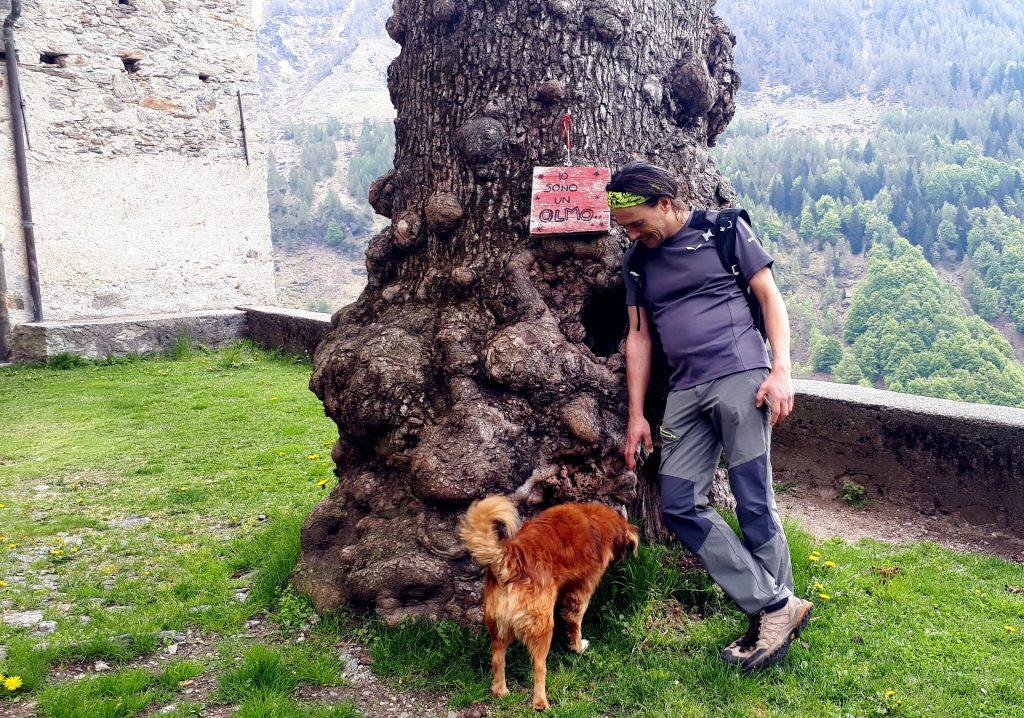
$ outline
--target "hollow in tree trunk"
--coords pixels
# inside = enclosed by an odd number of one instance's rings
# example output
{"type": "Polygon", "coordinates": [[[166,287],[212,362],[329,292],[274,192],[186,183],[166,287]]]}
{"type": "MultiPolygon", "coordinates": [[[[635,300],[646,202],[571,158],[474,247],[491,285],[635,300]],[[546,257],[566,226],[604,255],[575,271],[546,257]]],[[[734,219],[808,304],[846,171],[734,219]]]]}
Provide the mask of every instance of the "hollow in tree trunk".
{"type": "MultiPolygon", "coordinates": [[[[302,555],[292,581],[323,609],[344,605],[378,611],[386,620],[422,616],[471,622],[479,617],[480,572],[457,542],[455,524],[471,500],[495,493],[511,495],[526,516],[556,502],[595,500],[630,509],[652,538],[663,535],[654,476],[636,478],[621,458],[626,418],[623,341],[627,327],[619,262],[627,241],[618,231],[595,237],[530,237],[528,226],[532,168],[563,164],[567,155],[557,127],[566,111],[572,115],[573,165],[616,165],[633,158],[646,158],[678,172],[685,199],[699,207],[721,206],[735,197],[706,152],[732,116],[739,81],[732,62],[733,36],[711,10],[712,0],[489,0],[397,0],[387,30],[403,49],[388,71],[388,85],[397,111],[395,168],[372,184],[370,202],[392,224],[370,242],[367,252],[368,285],[358,300],[334,314],[332,331],[316,352],[310,385],[339,429],[333,452],[339,484],[309,514],[302,531],[302,555]]],[[[666,390],[664,371],[650,394],[649,415],[656,426],[666,390]]]]}

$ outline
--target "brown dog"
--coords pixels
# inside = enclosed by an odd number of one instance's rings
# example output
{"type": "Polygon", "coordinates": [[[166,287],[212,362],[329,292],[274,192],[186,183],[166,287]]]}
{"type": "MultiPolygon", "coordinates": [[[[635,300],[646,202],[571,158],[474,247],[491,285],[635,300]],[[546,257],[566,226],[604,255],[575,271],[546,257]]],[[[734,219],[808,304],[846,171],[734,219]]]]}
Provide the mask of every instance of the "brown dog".
{"type": "Polygon", "coordinates": [[[492,694],[500,697],[508,694],[505,676],[505,652],[515,638],[525,644],[532,658],[534,677],[533,708],[540,710],[550,707],[546,696],[546,659],[551,645],[556,605],[567,624],[570,649],[581,654],[589,644],[581,637],[581,623],[592,595],[610,562],[623,557],[630,546],[636,555],[639,541],[637,527],[628,523],[613,509],[601,504],[566,504],[549,508],[523,525],[514,505],[504,496],[491,496],[471,504],[460,526],[460,538],[475,560],[485,568],[483,599],[484,620],[492,641],[492,694]],[[498,523],[504,527],[504,537],[499,536],[498,523]]]}

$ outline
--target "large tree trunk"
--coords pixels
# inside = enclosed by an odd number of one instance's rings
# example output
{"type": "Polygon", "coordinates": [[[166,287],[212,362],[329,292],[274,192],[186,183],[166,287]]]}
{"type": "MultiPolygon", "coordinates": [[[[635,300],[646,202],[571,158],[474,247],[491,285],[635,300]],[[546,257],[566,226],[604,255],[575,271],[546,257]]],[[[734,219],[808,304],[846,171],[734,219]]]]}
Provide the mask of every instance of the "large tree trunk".
{"type": "Polygon", "coordinates": [[[395,168],[373,184],[369,201],[393,224],[372,240],[367,252],[368,284],[358,301],[335,314],[333,331],[316,352],[310,385],[340,429],[333,454],[339,484],[311,513],[302,530],[302,555],[293,580],[322,609],[343,604],[377,610],[387,621],[414,615],[470,621],[479,617],[479,571],[456,542],[455,523],[470,501],[494,493],[511,494],[526,515],[552,503],[594,500],[632,508],[654,536],[661,526],[652,483],[626,470],[621,456],[626,406],[622,342],[627,325],[619,263],[626,242],[619,232],[592,238],[531,238],[527,232],[532,168],[566,160],[557,124],[568,109],[574,124],[573,164],[616,165],[631,158],[646,158],[678,171],[686,198],[698,206],[721,206],[735,195],[713,166],[706,149],[731,119],[738,80],[732,64],[733,37],[711,10],[712,0],[486,0],[397,0],[387,30],[403,49],[389,69],[389,88],[397,111],[395,168]]]}

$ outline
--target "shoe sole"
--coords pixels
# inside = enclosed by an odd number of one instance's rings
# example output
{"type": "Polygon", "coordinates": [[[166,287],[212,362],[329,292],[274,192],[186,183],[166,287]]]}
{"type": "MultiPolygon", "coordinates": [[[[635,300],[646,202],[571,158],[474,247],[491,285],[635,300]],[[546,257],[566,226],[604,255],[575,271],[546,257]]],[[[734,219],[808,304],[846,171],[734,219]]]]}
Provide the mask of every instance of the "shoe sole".
{"type": "Polygon", "coordinates": [[[730,654],[725,653],[724,651],[720,651],[719,656],[722,661],[729,665],[736,666],[741,666],[744,660],[743,658],[735,657],[730,654]]]}
{"type": "Polygon", "coordinates": [[[767,656],[759,663],[755,666],[742,666],[743,672],[750,672],[767,668],[776,664],[782,660],[787,654],[792,642],[800,636],[808,625],[813,609],[813,603],[805,613],[796,627],[793,628],[787,638],[777,649],[767,656]]]}

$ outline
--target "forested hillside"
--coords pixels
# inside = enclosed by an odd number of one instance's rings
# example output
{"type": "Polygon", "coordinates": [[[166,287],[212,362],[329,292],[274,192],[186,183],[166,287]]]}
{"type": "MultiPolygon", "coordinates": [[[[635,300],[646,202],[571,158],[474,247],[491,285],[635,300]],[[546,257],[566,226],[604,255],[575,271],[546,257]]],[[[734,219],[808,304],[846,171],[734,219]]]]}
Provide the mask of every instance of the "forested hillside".
{"type": "Polygon", "coordinates": [[[325,245],[354,260],[362,260],[374,221],[374,215],[366,199],[370,182],[390,168],[394,152],[394,134],[392,124],[367,120],[359,128],[343,127],[334,119],[319,125],[292,124],[283,129],[278,149],[286,148],[292,152],[292,162],[280,162],[272,151],[269,156],[268,193],[274,244],[285,251],[308,245],[325,245]],[[348,152],[346,166],[339,166],[339,147],[348,152]]]}
{"type": "Polygon", "coordinates": [[[941,282],[918,248],[898,236],[879,240],[869,253],[868,278],[857,288],[847,318],[845,337],[850,346],[836,366],[836,379],[846,382],[873,383],[883,380],[888,389],[965,401],[1024,406],[1024,368],[1014,358],[1009,343],[982,319],[967,312],[955,288],[941,282]]]}
{"type": "Polygon", "coordinates": [[[379,175],[389,168],[393,151],[392,108],[385,81],[385,69],[399,48],[386,34],[384,24],[391,10],[391,0],[267,0],[258,38],[260,80],[270,146],[268,195],[281,301],[312,309],[333,309],[357,296],[365,276],[363,260],[367,240],[382,223],[368,206],[366,195],[367,174],[379,175]]]}
{"type": "Polygon", "coordinates": [[[1011,94],[1024,88],[1024,4],[1018,0],[738,0],[719,0],[716,8],[737,36],[736,56],[744,89],[752,91],[775,85],[786,85],[796,91],[828,100],[850,94],[880,94],[918,107],[938,103],[964,106],[997,93],[1011,94]]]}
{"type": "Polygon", "coordinates": [[[1014,98],[997,97],[974,109],[933,108],[885,114],[876,133],[865,142],[841,142],[793,134],[774,136],[762,126],[740,121],[730,128],[716,155],[723,172],[739,191],[741,204],[751,209],[761,233],[780,256],[777,271],[780,283],[791,297],[796,355],[801,371],[825,373],[840,381],[868,383],[893,389],[957,399],[1024,406],[1024,376],[1008,341],[984,321],[996,322],[1011,339],[1019,340],[1024,321],[1024,108],[1018,95],[1014,98]]]}
{"type": "Polygon", "coordinates": [[[961,400],[1024,406],[1024,238],[1024,3],[1013,0],[837,0],[825,4],[804,0],[719,0],[716,6],[736,34],[742,86],[739,115],[714,151],[724,175],[729,177],[778,256],[777,274],[789,301],[800,374],[961,400]],[[868,136],[851,122],[851,132],[785,132],[788,123],[775,118],[808,106],[827,118],[829,101],[850,96],[884,101],[892,108],[870,121],[868,136]],[[743,121],[743,105],[764,94],[773,98],[768,112],[759,111],[757,121],[743,121]]]}

